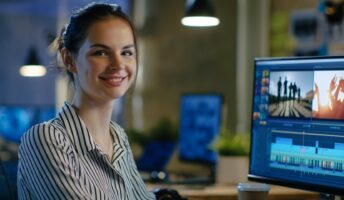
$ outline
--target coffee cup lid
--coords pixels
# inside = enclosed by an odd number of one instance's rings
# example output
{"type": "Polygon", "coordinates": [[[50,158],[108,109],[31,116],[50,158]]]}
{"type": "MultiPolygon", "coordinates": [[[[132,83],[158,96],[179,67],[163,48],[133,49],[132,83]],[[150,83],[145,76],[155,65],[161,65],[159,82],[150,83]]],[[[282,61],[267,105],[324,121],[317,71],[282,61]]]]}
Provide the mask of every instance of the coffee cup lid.
{"type": "Polygon", "coordinates": [[[265,192],[269,191],[270,187],[269,185],[260,183],[239,183],[237,187],[238,191],[258,191],[256,192],[260,191],[265,192]]]}

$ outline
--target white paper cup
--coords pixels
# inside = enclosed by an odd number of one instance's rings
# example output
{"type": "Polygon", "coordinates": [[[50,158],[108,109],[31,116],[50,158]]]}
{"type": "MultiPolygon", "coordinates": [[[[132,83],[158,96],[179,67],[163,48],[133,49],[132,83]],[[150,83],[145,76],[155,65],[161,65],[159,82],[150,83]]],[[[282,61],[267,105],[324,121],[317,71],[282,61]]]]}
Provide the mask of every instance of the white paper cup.
{"type": "Polygon", "coordinates": [[[240,183],[237,185],[238,195],[238,200],[266,200],[268,199],[268,195],[270,188],[270,186],[266,184],[256,183],[240,183]]]}

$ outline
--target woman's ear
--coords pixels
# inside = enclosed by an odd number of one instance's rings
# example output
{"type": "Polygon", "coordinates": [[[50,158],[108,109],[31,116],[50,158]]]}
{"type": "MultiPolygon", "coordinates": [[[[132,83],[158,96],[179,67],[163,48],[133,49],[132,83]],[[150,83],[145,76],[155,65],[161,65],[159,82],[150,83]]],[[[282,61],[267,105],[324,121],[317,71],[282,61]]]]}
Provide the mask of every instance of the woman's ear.
{"type": "Polygon", "coordinates": [[[77,71],[77,66],[76,68],[74,57],[71,52],[64,48],[63,48],[60,53],[61,55],[62,60],[68,71],[72,73],[76,73],[77,71]]]}

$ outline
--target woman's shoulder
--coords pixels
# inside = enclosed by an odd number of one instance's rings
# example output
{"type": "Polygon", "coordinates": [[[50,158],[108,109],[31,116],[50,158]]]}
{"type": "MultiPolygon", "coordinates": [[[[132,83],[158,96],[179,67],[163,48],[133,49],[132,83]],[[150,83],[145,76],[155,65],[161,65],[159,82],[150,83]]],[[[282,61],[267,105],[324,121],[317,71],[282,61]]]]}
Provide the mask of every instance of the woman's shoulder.
{"type": "Polygon", "coordinates": [[[22,136],[21,141],[19,148],[18,155],[22,163],[29,163],[29,160],[32,159],[32,155],[34,155],[36,164],[41,161],[45,162],[50,160],[57,155],[63,155],[62,152],[70,155],[73,151],[73,146],[70,140],[67,135],[63,130],[63,128],[56,119],[54,119],[49,121],[40,123],[33,126],[22,136]]]}
{"type": "Polygon", "coordinates": [[[64,138],[65,136],[65,129],[62,125],[62,124],[58,118],[56,118],[51,120],[34,125],[26,131],[23,135],[21,139],[21,143],[24,144],[28,142],[51,143],[51,142],[55,143],[64,138]]]}

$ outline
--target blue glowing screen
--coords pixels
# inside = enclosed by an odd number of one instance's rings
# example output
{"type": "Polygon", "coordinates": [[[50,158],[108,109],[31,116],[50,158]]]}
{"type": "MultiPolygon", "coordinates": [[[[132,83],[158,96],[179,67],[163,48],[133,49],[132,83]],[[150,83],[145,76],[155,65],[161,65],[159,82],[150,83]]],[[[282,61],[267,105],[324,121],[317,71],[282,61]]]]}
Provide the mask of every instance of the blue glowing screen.
{"type": "Polygon", "coordinates": [[[55,108],[52,106],[0,106],[0,136],[5,140],[9,141],[20,142],[20,139],[23,133],[29,129],[33,125],[45,121],[49,120],[55,116],[55,108]]]}
{"type": "Polygon", "coordinates": [[[181,97],[180,128],[179,145],[179,153],[181,160],[198,161],[206,163],[215,164],[217,160],[217,154],[212,146],[220,131],[222,107],[222,96],[218,94],[186,94],[181,97]]]}

